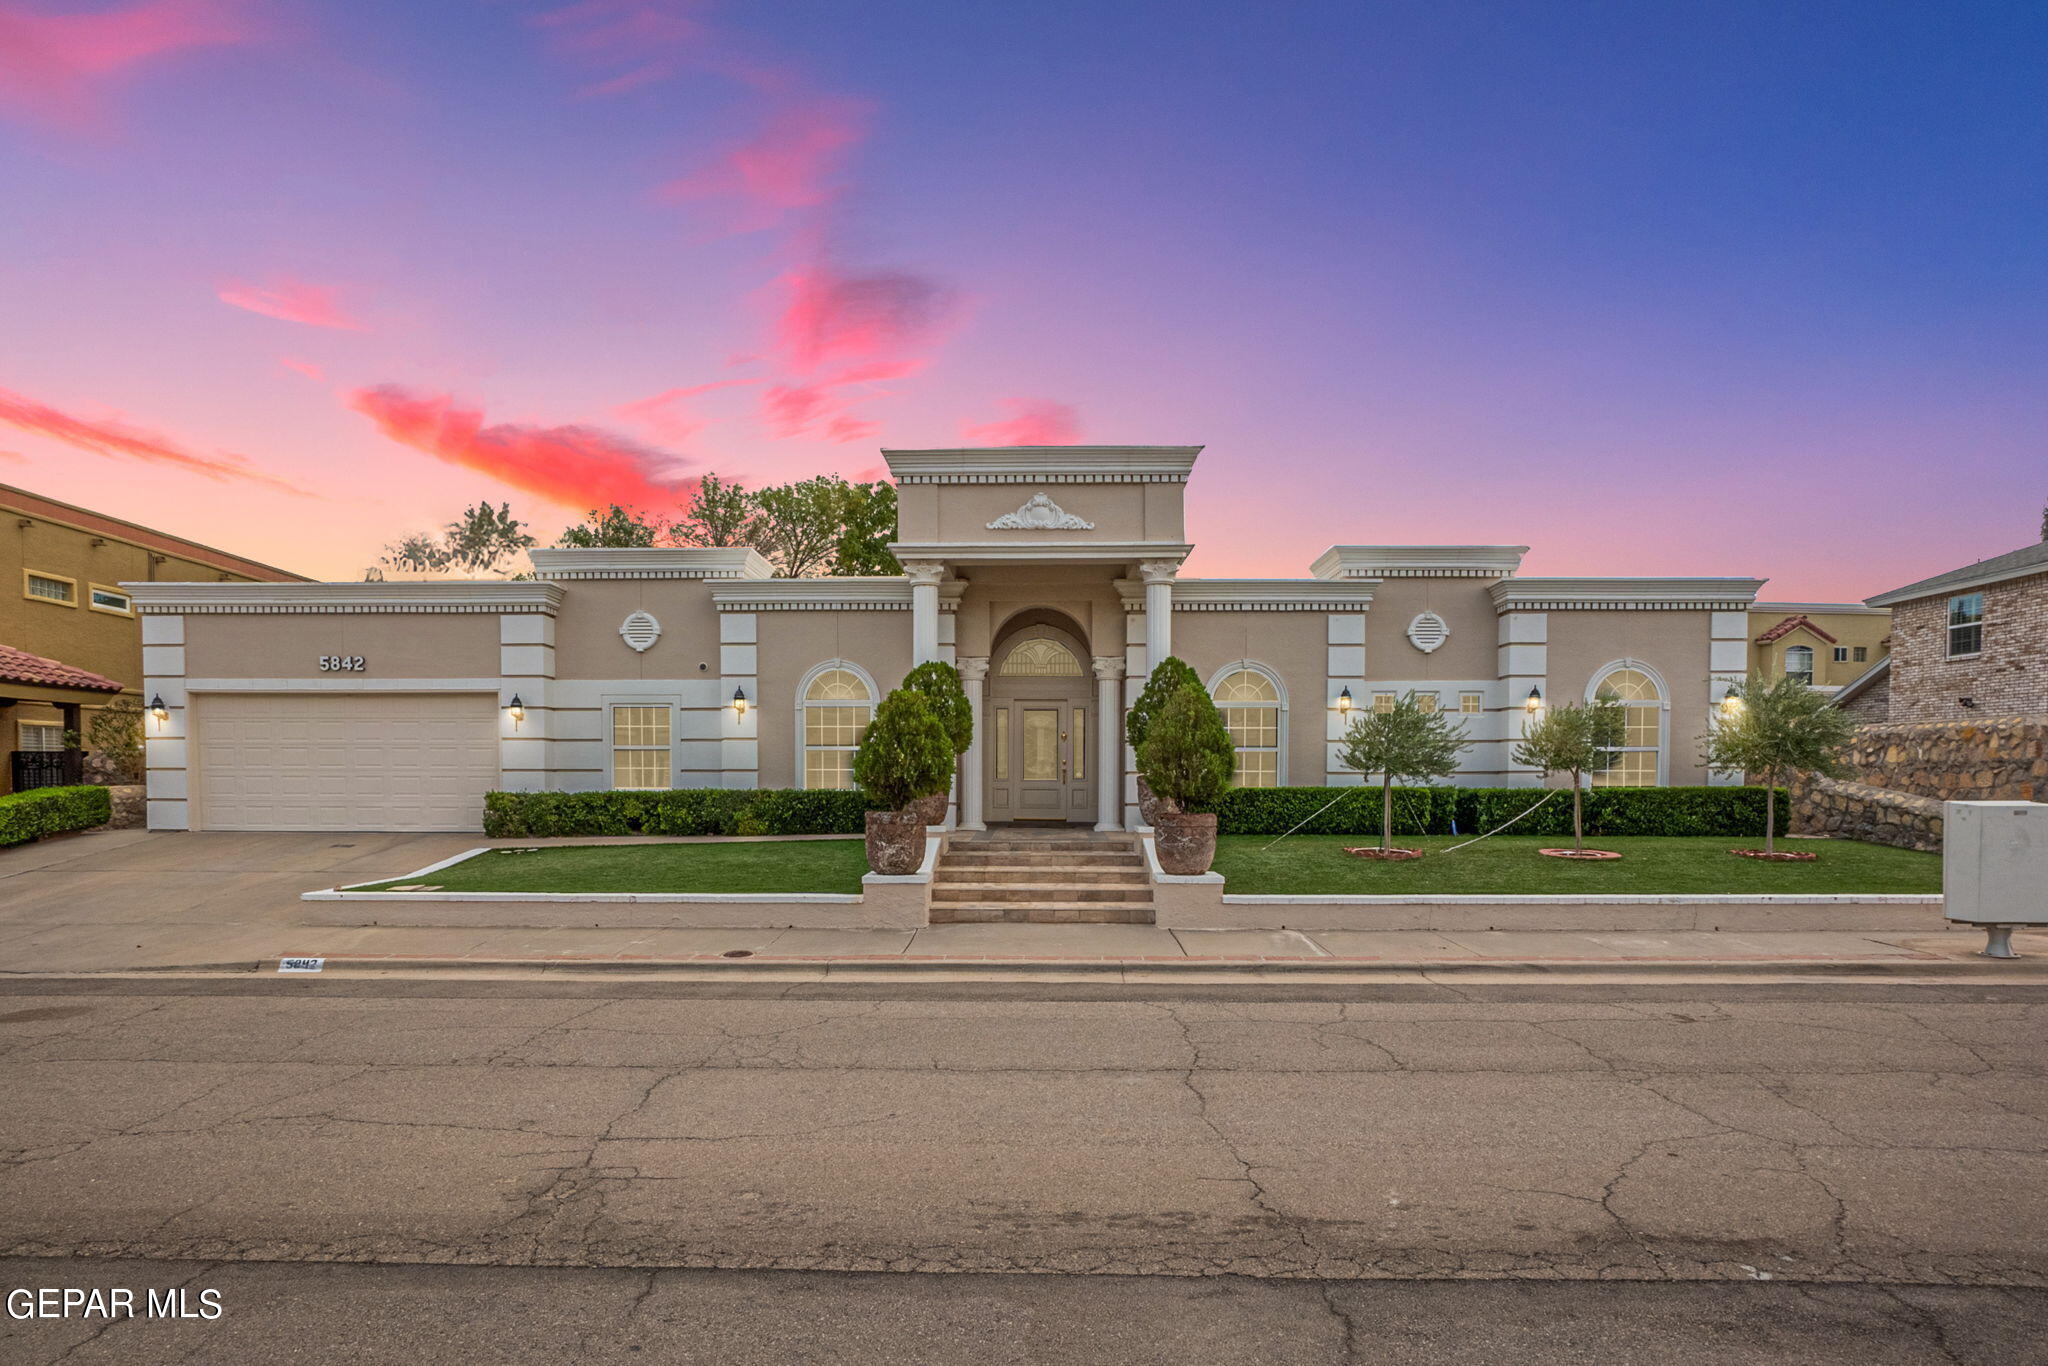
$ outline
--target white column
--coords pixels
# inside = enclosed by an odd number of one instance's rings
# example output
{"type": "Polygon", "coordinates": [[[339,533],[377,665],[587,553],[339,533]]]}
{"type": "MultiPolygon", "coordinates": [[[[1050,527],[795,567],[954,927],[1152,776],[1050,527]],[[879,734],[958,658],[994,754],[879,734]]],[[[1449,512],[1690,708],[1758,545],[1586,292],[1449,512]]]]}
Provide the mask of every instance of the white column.
{"type": "Polygon", "coordinates": [[[1121,764],[1119,685],[1124,669],[1123,660],[1099,657],[1091,662],[1098,683],[1096,780],[1098,801],[1098,819],[1094,828],[1099,831],[1120,830],[1119,810],[1122,785],[1121,764]]]}
{"type": "Polygon", "coordinates": [[[945,571],[943,563],[932,561],[913,561],[904,563],[903,567],[912,587],[913,633],[913,665],[938,660],[940,656],[939,585],[945,571]]]}
{"type": "Polygon", "coordinates": [[[1160,662],[1172,654],[1172,588],[1179,565],[1177,561],[1144,561],[1139,566],[1146,593],[1146,633],[1148,656],[1148,668],[1156,669],[1160,662]]]}
{"type": "Polygon", "coordinates": [[[990,662],[987,657],[962,657],[957,662],[973,723],[972,739],[964,757],[964,770],[960,778],[959,811],[959,828],[967,830],[986,829],[982,811],[984,786],[983,767],[985,714],[983,705],[984,685],[990,662]]]}

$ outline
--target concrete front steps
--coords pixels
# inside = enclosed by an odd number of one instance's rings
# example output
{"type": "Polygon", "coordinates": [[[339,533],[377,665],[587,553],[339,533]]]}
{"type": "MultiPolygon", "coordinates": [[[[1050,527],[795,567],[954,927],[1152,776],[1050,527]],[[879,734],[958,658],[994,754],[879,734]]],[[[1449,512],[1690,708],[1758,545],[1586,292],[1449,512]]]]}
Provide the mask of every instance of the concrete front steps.
{"type": "Polygon", "coordinates": [[[1023,829],[950,835],[935,867],[931,893],[931,923],[1096,923],[1151,924],[1154,920],[1152,889],[1142,850],[1135,839],[1122,835],[1023,829]]]}

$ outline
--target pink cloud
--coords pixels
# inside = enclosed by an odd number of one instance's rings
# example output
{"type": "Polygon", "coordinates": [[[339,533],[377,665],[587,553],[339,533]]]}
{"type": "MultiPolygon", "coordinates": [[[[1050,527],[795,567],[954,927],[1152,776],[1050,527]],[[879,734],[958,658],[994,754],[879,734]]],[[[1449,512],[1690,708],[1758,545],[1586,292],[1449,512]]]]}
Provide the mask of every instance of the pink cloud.
{"type": "Polygon", "coordinates": [[[315,381],[323,383],[327,380],[324,370],[313,362],[291,357],[281,357],[279,363],[282,368],[295,372],[315,381]]]}
{"type": "Polygon", "coordinates": [[[878,395],[870,386],[908,376],[928,364],[928,356],[912,354],[933,344],[953,313],[952,293],[927,277],[901,271],[844,272],[819,260],[784,274],[771,358],[781,375],[764,393],[760,414],[774,436],[792,437],[821,429],[828,440],[851,441],[874,435],[879,425],[848,413],[852,405],[878,395]]]}
{"type": "Polygon", "coordinates": [[[218,481],[247,481],[298,494],[305,492],[289,483],[257,471],[245,457],[228,454],[207,455],[192,452],[166,438],[129,425],[120,419],[88,419],[69,414],[0,388],[0,421],[32,434],[39,435],[100,456],[172,467],[218,481]]]}
{"type": "Polygon", "coordinates": [[[597,96],[621,93],[670,78],[679,73],[708,34],[696,15],[706,7],[702,0],[578,0],[534,16],[529,22],[544,32],[553,50],[590,72],[594,79],[578,93],[597,96]]]}
{"type": "Polygon", "coordinates": [[[659,190],[659,197],[673,201],[720,199],[737,201],[742,207],[732,229],[739,232],[774,226],[787,212],[824,206],[837,194],[836,178],[849,150],[864,140],[872,106],[864,101],[828,96],[798,100],[781,107],[755,136],[720,155],[708,168],[670,182],[659,190]]]}
{"type": "Polygon", "coordinates": [[[613,410],[615,415],[642,428],[656,439],[671,445],[683,445],[708,423],[684,406],[686,400],[719,390],[762,383],[760,379],[732,379],[671,389],[620,405],[613,410]]]}
{"type": "Polygon", "coordinates": [[[604,430],[580,425],[545,427],[516,424],[485,424],[481,411],[458,403],[447,395],[417,393],[392,385],[356,390],[347,397],[349,406],[369,417],[386,437],[448,463],[473,470],[576,511],[617,503],[629,507],[666,508],[686,498],[700,481],[677,471],[677,457],[604,430]]]}
{"type": "Polygon", "coordinates": [[[181,51],[246,42],[252,35],[238,0],[141,0],[92,12],[48,12],[21,4],[0,4],[0,109],[76,132],[105,124],[105,101],[115,85],[138,68],[181,51]]]}
{"type": "Polygon", "coordinates": [[[367,331],[363,325],[345,314],[339,306],[335,289],[281,276],[266,288],[239,281],[228,281],[217,293],[221,302],[272,318],[313,326],[355,331],[367,331]]]}
{"type": "Polygon", "coordinates": [[[1002,419],[984,424],[968,424],[963,428],[962,439],[971,446],[1029,446],[1074,444],[1080,437],[1078,413],[1072,406],[1041,398],[1006,398],[1001,402],[1008,415],[1002,419]]]}

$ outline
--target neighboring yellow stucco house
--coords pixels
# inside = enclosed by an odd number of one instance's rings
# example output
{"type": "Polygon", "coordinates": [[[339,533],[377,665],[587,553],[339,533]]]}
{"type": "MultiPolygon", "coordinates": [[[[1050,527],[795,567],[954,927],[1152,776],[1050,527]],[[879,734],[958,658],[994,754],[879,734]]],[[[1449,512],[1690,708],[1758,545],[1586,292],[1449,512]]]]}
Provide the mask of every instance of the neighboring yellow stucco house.
{"type": "Polygon", "coordinates": [[[1888,654],[1892,615],[1888,610],[1853,603],[1756,602],[1749,610],[1750,635],[1749,670],[1771,676],[1786,674],[1805,676],[1812,686],[1830,694],[1867,672],[1888,654]]]}
{"type": "Polygon", "coordinates": [[[126,582],[162,581],[218,583],[305,582],[304,576],[0,483],[0,512],[8,521],[0,533],[0,699],[0,793],[11,789],[13,752],[41,754],[62,750],[65,731],[85,731],[92,713],[117,696],[145,702],[141,622],[126,582]]]}

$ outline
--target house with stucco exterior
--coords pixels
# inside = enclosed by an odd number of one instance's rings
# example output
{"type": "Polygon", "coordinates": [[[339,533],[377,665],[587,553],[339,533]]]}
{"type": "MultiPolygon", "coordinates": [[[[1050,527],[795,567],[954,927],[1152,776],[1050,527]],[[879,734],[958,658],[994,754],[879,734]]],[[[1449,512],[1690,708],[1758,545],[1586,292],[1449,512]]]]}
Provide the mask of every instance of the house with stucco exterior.
{"type": "Polygon", "coordinates": [[[851,755],[878,701],[918,661],[941,659],[959,667],[977,719],[949,819],[966,828],[1028,820],[1116,830],[1136,825],[1135,779],[1121,719],[1156,660],[1178,654],[1204,678],[1230,726],[1244,785],[1344,785],[1360,779],[1338,763],[1336,743],[1355,712],[1410,693],[1459,718],[1473,742],[1455,781],[1482,786],[1538,783],[1511,754],[1527,718],[1549,702],[1614,692],[1630,710],[1625,753],[1603,782],[1637,785],[1707,783],[1695,739],[1747,665],[1756,577],[1527,577],[1518,572],[1526,546],[1334,545],[1296,579],[1198,579],[1181,572],[1190,551],[1182,504],[1200,447],[1097,446],[884,451],[900,497],[897,577],[780,579],[746,548],[536,550],[533,581],[510,582],[130,584],[145,632],[150,824],[157,829],[477,830],[485,791],[850,786],[851,755]]]}

